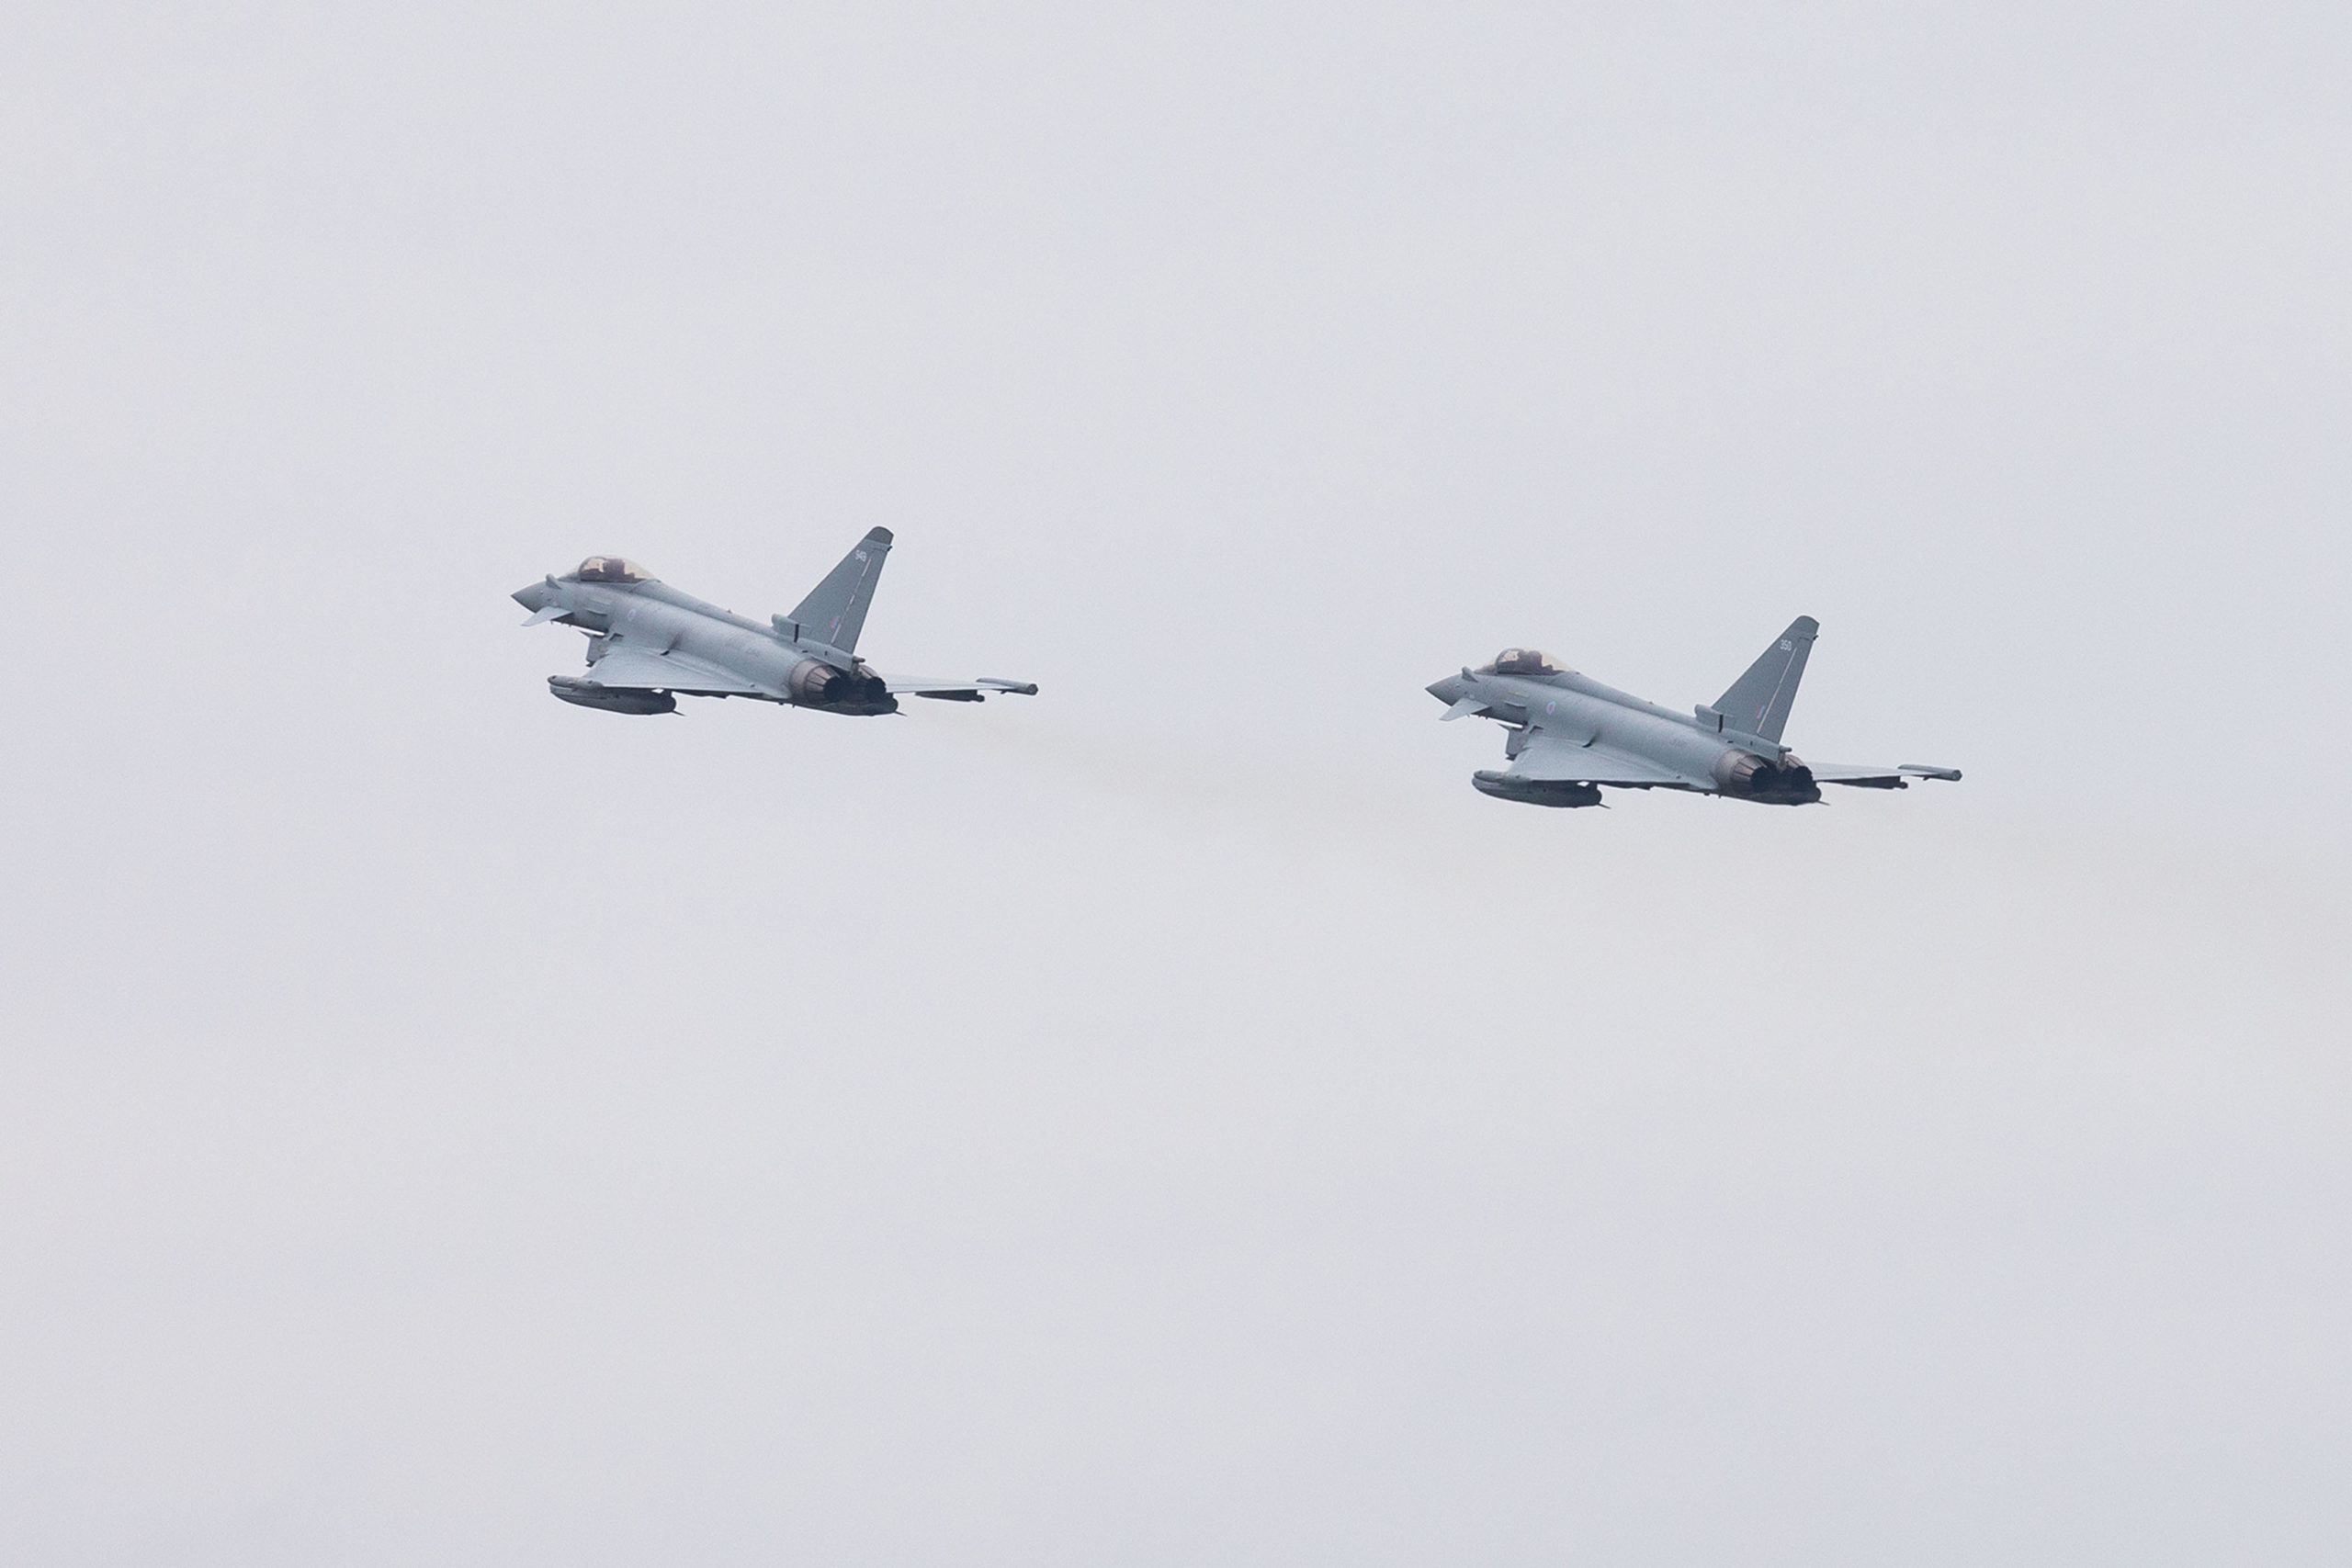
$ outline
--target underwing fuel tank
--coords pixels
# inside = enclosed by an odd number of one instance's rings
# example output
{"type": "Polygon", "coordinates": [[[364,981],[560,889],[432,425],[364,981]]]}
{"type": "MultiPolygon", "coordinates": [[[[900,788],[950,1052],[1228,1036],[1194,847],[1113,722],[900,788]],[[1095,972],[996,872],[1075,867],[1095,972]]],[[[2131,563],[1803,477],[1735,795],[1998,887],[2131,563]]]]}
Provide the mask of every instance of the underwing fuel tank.
{"type": "Polygon", "coordinates": [[[1482,793],[1509,801],[1549,807],[1567,808],[1600,806],[1603,802],[1600,789],[1592,784],[1560,780],[1539,780],[1515,776],[1500,772],[1481,770],[1473,775],[1474,787],[1482,793]]]}
{"type": "Polygon", "coordinates": [[[623,714],[654,715],[676,712],[676,697],[669,692],[605,687],[593,681],[563,676],[548,677],[550,693],[560,700],[585,707],[623,714]]]}

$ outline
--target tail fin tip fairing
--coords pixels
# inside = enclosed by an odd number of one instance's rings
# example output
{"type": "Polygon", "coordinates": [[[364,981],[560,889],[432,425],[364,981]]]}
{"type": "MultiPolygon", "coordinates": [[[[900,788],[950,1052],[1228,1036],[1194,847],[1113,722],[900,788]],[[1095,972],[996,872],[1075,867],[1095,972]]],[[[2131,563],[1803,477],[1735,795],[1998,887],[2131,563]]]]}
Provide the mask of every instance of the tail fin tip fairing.
{"type": "Polygon", "coordinates": [[[1713,705],[1724,716],[1726,724],[1776,743],[1781,739],[1812,646],[1820,627],[1811,616],[1799,616],[1713,705]]]}
{"type": "Polygon", "coordinates": [[[854,653],[884,562],[894,538],[889,529],[873,527],[795,610],[789,618],[820,640],[845,653],[854,653]]]}

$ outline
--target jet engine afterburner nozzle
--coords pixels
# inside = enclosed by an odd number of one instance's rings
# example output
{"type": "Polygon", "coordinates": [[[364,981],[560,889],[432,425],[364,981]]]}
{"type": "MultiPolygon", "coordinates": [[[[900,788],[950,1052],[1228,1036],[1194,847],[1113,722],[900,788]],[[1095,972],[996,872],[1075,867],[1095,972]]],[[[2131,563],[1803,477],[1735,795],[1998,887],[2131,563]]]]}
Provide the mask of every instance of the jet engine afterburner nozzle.
{"type": "Polygon", "coordinates": [[[785,681],[786,692],[795,701],[818,706],[826,704],[830,691],[842,678],[842,672],[819,660],[803,660],[789,669],[785,681]]]}
{"type": "Polygon", "coordinates": [[[1809,769],[1792,755],[1780,764],[1756,754],[1736,750],[1725,750],[1713,769],[1713,775],[1724,795],[1770,804],[1808,804],[1820,800],[1820,791],[1809,769]]]}
{"type": "Polygon", "coordinates": [[[879,714],[898,711],[895,698],[889,694],[888,682],[862,662],[854,674],[814,659],[802,660],[786,671],[786,689],[793,700],[803,705],[857,714],[879,714]]]}

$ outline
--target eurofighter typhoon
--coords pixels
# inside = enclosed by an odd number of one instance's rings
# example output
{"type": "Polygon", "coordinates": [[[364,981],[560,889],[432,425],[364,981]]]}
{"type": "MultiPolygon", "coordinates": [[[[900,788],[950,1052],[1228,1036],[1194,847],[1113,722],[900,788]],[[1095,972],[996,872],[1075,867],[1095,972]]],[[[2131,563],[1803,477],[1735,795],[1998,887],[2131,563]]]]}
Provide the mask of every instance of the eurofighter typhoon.
{"type": "Polygon", "coordinates": [[[1533,649],[1508,649],[1490,664],[1435,682],[1426,689],[1448,706],[1445,720],[1473,716],[1493,718],[1510,727],[1505,748],[1509,768],[1474,773],[1474,787],[1501,799],[1557,807],[1599,806],[1602,788],[1675,789],[1781,806],[1819,802],[1822,783],[1887,790],[1905,788],[1913,779],[1960,780],[1959,770],[1912,763],[1886,766],[1806,762],[1781,741],[1819,626],[1814,619],[1800,616],[1713,705],[1699,705],[1687,716],[1599,683],[1533,649]]]}
{"type": "Polygon", "coordinates": [[[511,596],[532,613],[526,626],[552,621],[579,628],[588,636],[585,675],[548,677],[552,695],[577,705],[637,716],[674,712],[678,695],[746,698],[854,716],[896,713],[899,694],[977,703],[991,693],[1035,695],[1035,684],[985,678],[963,681],[885,678],[855,655],[862,626],[893,535],[875,527],[789,615],[775,615],[765,626],[675,590],[617,556],[591,556],[573,572],[526,586],[511,596]]]}

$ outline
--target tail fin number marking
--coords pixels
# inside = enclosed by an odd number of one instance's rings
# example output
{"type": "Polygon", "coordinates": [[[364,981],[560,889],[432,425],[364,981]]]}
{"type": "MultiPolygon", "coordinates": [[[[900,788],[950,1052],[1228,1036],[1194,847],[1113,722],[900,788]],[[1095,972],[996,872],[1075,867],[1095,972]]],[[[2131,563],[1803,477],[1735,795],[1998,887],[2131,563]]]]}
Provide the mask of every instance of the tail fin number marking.
{"type": "Polygon", "coordinates": [[[1819,632],[1818,623],[1809,616],[1800,616],[1713,706],[1745,730],[1776,743],[1781,738],[1813,641],[1819,632]]]}

